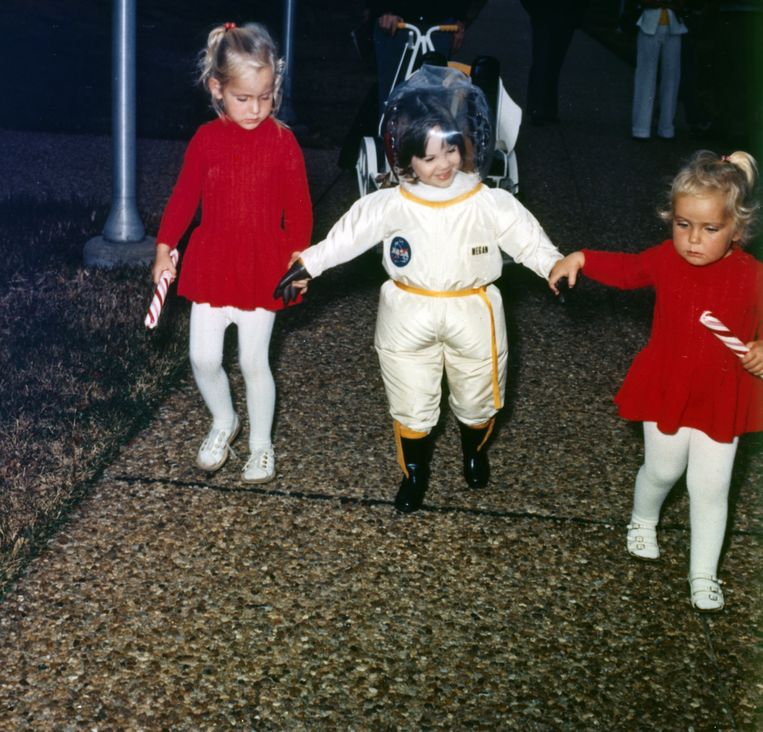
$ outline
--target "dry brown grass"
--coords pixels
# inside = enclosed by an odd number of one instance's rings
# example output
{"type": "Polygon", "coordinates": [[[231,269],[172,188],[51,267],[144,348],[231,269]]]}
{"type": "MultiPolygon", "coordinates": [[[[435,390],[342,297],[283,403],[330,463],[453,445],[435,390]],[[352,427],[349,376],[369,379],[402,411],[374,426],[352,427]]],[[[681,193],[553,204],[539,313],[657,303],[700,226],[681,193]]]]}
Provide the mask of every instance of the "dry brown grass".
{"type": "Polygon", "coordinates": [[[88,486],[121,444],[149,419],[159,401],[182,373],[186,364],[187,309],[178,302],[172,310],[170,326],[150,335],[141,323],[150,292],[149,274],[146,269],[86,270],[80,263],[85,240],[99,232],[107,212],[78,203],[41,203],[28,200],[0,200],[0,338],[0,479],[0,593],[15,576],[87,490],[88,486]]]}

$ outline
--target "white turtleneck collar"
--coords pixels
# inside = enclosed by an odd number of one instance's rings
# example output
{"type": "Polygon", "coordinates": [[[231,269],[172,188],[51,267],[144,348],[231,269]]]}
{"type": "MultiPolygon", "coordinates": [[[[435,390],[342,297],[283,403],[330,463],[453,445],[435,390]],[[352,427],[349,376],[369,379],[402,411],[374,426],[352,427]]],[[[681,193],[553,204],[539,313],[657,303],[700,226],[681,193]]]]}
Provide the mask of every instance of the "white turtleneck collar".
{"type": "Polygon", "coordinates": [[[479,184],[480,180],[479,176],[475,173],[466,173],[459,170],[454,177],[453,181],[448,187],[443,188],[426,184],[420,182],[412,183],[405,180],[401,182],[401,186],[412,195],[423,200],[433,202],[445,202],[458,197],[472,190],[479,184]]]}

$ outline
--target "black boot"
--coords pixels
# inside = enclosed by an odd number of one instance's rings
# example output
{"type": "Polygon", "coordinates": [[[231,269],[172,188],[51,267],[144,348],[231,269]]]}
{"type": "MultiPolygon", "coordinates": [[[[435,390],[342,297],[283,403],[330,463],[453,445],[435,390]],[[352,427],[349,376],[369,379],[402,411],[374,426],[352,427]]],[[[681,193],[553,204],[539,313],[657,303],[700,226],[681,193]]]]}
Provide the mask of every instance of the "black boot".
{"type": "Polygon", "coordinates": [[[430,451],[430,439],[427,435],[419,439],[400,438],[403,458],[407,475],[405,475],[400,485],[394,504],[397,510],[404,513],[411,513],[417,511],[421,506],[428,486],[430,451]]]}
{"type": "Polygon", "coordinates": [[[476,428],[471,427],[459,422],[463,452],[463,467],[464,477],[468,486],[475,489],[483,488],[488,484],[490,470],[487,454],[486,443],[493,427],[493,420],[490,420],[486,425],[476,428]]]}

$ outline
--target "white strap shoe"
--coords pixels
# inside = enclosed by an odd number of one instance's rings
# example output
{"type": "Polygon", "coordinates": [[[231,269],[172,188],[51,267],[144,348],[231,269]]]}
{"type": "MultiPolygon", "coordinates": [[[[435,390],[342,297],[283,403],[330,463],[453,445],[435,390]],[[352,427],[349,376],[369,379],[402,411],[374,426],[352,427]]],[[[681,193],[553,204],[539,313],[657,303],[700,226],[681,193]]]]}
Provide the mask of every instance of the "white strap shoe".
{"type": "Polygon", "coordinates": [[[637,558],[647,560],[655,560],[660,557],[660,553],[656,535],[656,528],[633,522],[627,525],[627,549],[628,553],[637,558]]]}
{"type": "Polygon", "coordinates": [[[697,610],[703,612],[716,612],[724,609],[725,601],[721,585],[723,584],[721,580],[712,575],[703,573],[693,573],[688,579],[691,591],[691,602],[693,607],[697,610]]]}

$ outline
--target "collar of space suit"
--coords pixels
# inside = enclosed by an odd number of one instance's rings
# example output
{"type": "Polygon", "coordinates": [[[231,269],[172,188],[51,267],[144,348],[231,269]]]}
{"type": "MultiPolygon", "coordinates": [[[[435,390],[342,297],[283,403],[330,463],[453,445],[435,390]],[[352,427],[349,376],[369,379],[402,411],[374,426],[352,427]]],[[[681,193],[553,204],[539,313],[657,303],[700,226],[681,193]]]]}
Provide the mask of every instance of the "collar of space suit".
{"type": "Polygon", "coordinates": [[[429,206],[440,207],[453,205],[477,193],[482,186],[479,176],[475,174],[470,174],[459,171],[450,186],[443,188],[420,183],[401,182],[400,193],[406,198],[414,202],[429,206]]]}

